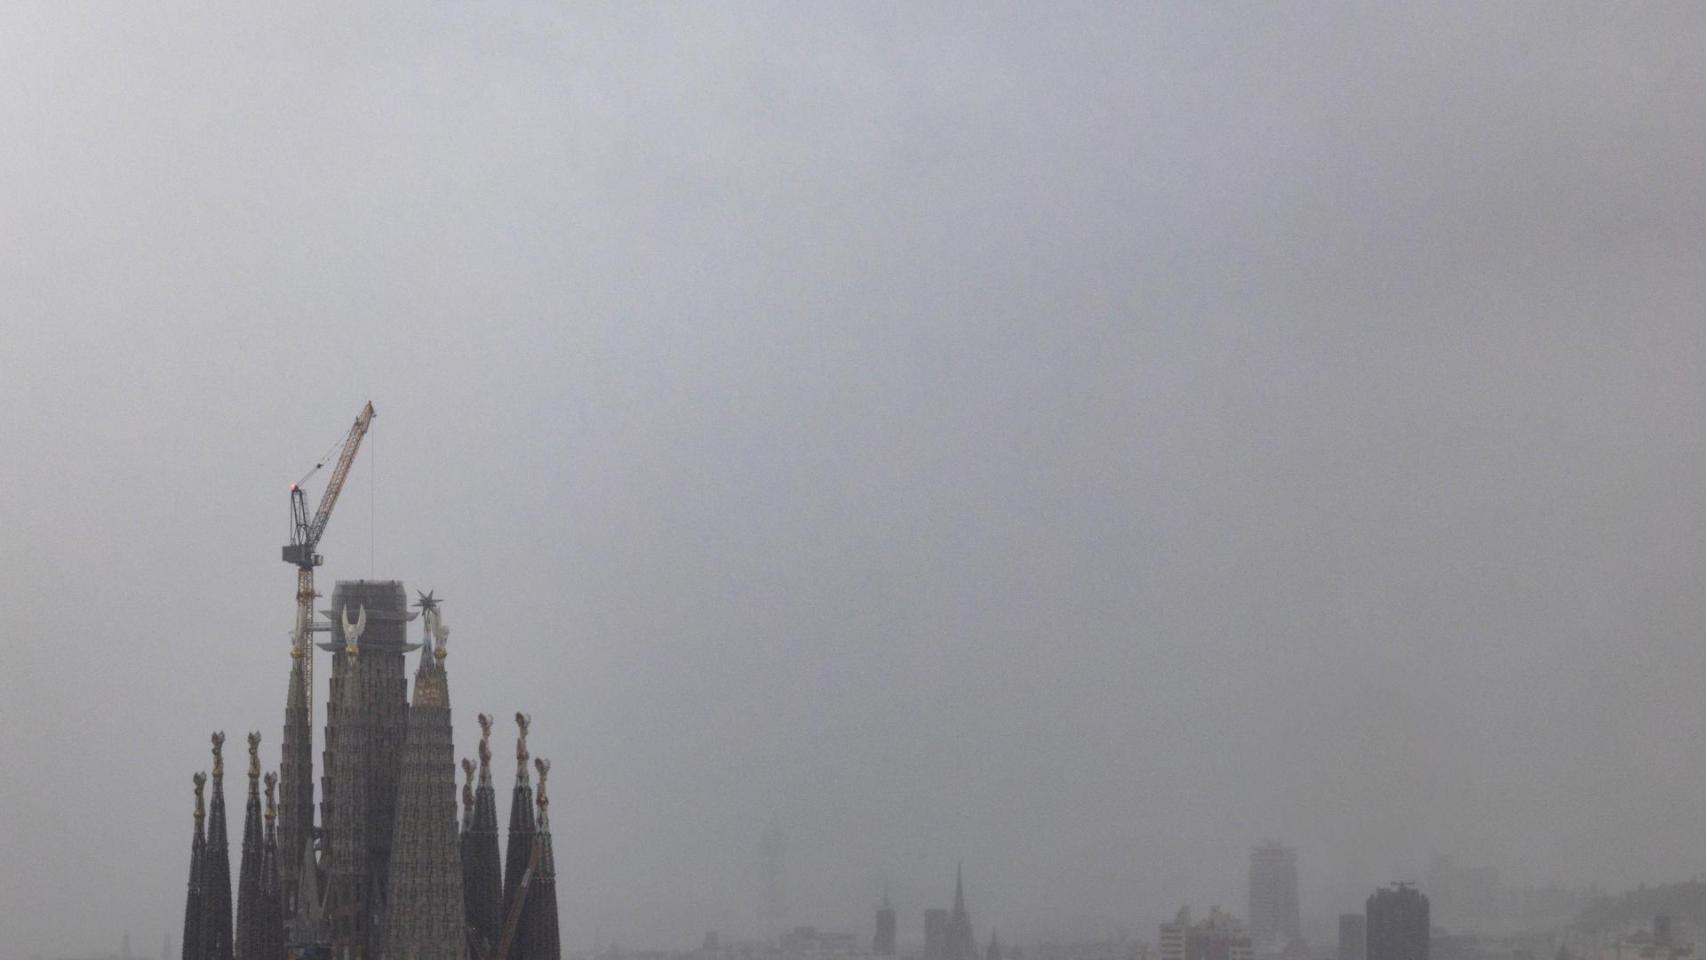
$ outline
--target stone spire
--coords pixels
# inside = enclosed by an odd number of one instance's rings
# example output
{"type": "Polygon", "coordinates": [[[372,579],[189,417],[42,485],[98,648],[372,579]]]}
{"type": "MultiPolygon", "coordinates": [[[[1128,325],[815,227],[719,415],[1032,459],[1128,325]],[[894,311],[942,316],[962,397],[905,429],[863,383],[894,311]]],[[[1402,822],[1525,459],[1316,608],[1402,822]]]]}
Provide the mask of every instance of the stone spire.
{"type": "Polygon", "coordinates": [[[472,821],[468,828],[465,862],[465,894],[471,941],[476,957],[485,957],[498,943],[504,918],[504,872],[501,864],[494,788],[492,780],[490,739],[493,723],[491,716],[480,714],[478,720],[482,731],[478,749],[478,778],[474,793],[472,821]]]}
{"type": "Polygon", "coordinates": [[[296,874],[298,886],[292,897],[298,909],[286,918],[285,927],[286,945],[292,949],[320,946],[330,942],[330,931],[325,912],[325,903],[319,884],[319,875],[312,840],[305,840],[299,860],[300,865],[296,874]]]}
{"type": "Polygon", "coordinates": [[[330,873],[326,881],[326,910],[334,955],[354,960],[380,960],[382,948],[398,786],[409,707],[407,653],[415,649],[407,635],[408,609],[400,581],[337,581],[326,612],[333,628],[330,641],[320,647],[333,653],[320,794],[321,846],[330,853],[330,873]]]}
{"type": "Polygon", "coordinates": [[[261,875],[264,843],[259,790],[260,769],[259,756],[260,733],[250,732],[247,739],[249,751],[248,781],[237,893],[237,914],[234,953],[236,960],[277,960],[264,956],[266,929],[269,919],[269,912],[261,899],[261,875]]]}
{"type": "Polygon", "coordinates": [[[284,853],[280,863],[280,888],[284,897],[283,909],[287,918],[296,910],[297,872],[300,866],[299,852],[306,841],[312,838],[314,827],[312,741],[310,714],[311,691],[306,689],[305,661],[313,652],[305,637],[296,637],[291,652],[292,663],[287,694],[279,779],[281,792],[278,829],[279,847],[284,853]]]}
{"type": "Polygon", "coordinates": [[[435,603],[424,595],[421,602],[426,638],[415,679],[414,699],[407,715],[397,795],[382,955],[410,960],[466,960],[467,937],[457,810],[456,771],[445,660],[448,634],[435,603]]]}
{"type": "Polygon", "coordinates": [[[222,749],[225,738],[223,732],[214,732],[211,738],[213,758],[212,779],[212,796],[208,818],[203,877],[203,921],[200,934],[202,960],[233,960],[232,915],[232,895],[223,782],[223,762],[222,749]]]}
{"type": "Polygon", "coordinates": [[[547,782],[550,765],[549,760],[535,759],[534,764],[539,776],[536,800],[538,811],[535,840],[538,850],[538,862],[527,892],[520,926],[524,933],[519,937],[523,950],[516,955],[522,960],[560,960],[560,943],[554,869],[554,857],[549,826],[547,782]]]}
{"type": "Polygon", "coordinates": [[[476,767],[475,762],[467,758],[463,758],[460,763],[464,773],[464,781],[461,795],[463,808],[460,828],[460,839],[465,844],[467,839],[468,831],[472,823],[475,798],[474,793],[474,780],[476,767]]]}
{"type": "Polygon", "coordinates": [[[465,777],[461,793],[462,809],[459,838],[459,855],[462,869],[464,900],[464,920],[470,935],[470,945],[473,945],[472,935],[474,927],[471,871],[472,859],[469,847],[469,830],[472,825],[475,799],[474,790],[475,763],[466,757],[459,762],[465,777]]]}
{"type": "MultiPolygon", "coordinates": [[[[531,860],[537,828],[534,809],[534,797],[530,779],[527,741],[530,719],[528,715],[519,712],[515,715],[518,731],[516,751],[517,769],[512,798],[504,864],[503,907],[502,916],[507,918],[515,908],[521,879],[531,860]]],[[[529,956],[527,944],[527,924],[518,925],[507,957],[496,960],[521,959],[529,956]]]]}
{"type": "Polygon", "coordinates": [[[330,681],[335,691],[328,709],[325,787],[322,792],[330,844],[330,868],[323,906],[330,929],[334,957],[359,959],[367,949],[372,909],[370,859],[368,836],[368,754],[372,737],[370,719],[362,701],[362,647],[359,640],[368,620],[363,607],[358,620],[350,620],[347,604],[340,617],[344,642],[330,681]]]}
{"type": "Polygon", "coordinates": [[[263,919],[258,925],[261,933],[253,960],[284,960],[285,954],[283,903],[279,869],[276,826],[277,811],[275,802],[276,774],[269,771],[264,777],[265,793],[264,831],[259,882],[260,902],[263,912],[263,919]]]}
{"type": "Polygon", "coordinates": [[[205,773],[197,772],[193,777],[195,801],[194,808],[194,824],[181,950],[182,960],[202,960],[200,945],[200,933],[203,916],[202,875],[205,856],[205,843],[204,824],[205,818],[204,789],[207,777],[205,773]]]}

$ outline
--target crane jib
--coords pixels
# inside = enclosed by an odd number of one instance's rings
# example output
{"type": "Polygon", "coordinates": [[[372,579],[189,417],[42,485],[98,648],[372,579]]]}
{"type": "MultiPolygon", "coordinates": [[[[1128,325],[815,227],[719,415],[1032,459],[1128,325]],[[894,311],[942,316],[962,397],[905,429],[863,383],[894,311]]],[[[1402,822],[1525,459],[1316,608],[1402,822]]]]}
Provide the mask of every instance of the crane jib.
{"type": "Polygon", "coordinates": [[[375,414],[372,404],[368,402],[357,417],[344,441],[334,470],[323,493],[317,510],[310,521],[306,514],[306,496],[298,484],[291,488],[292,512],[292,542],[283,549],[283,559],[300,567],[311,567],[319,564],[323,559],[314,552],[324,533],[334,507],[362,441],[375,414]]]}

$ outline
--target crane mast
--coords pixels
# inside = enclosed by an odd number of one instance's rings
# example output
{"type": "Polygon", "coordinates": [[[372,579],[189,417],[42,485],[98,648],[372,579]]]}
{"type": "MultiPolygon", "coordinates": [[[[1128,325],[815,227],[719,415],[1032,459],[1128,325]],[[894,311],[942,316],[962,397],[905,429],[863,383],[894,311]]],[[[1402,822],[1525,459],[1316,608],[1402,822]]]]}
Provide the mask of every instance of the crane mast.
{"type": "Polygon", "coordinates": [[[313,706],[313,661],[310,635],[313,630],[314,567],[324,562],[317,548],[357,452],[375,413],[370,401],[359,413],[345,439],[338,459],[314,515],[307,514],[306,496],[299,482],[291,484],[291,542],[282,549],[282,559],[297,566],[296,616],[292,634],[293,654],[303,660],[304,697],[309,709],[311,727],[313,706]]]}

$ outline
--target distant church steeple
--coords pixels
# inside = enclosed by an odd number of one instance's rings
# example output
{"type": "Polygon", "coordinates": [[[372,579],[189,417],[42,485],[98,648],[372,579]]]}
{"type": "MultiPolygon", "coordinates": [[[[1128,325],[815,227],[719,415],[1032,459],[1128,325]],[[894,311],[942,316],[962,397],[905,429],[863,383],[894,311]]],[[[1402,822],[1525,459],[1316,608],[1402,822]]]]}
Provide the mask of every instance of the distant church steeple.
{"type": "Polygon", "coordinates": [[[203,960],[233,960],[232,915],[232,897],[225,803],[223,789],[223,732],[214,732],[211,737],[213,759],[212,776],[213,791],[207,825],[207,839],[204,855],[202,919],[199,946],[203,960]]]}
{"type": "Polygon", "coordinates": [[[956,865],[956,883],[953,909],[948,919],[944,949],[944,960],[978,960],[978,950],[965,903],[963,885],[963,865],[956,865]]]}
{"type": "Polygon", "coordinates": [[[456,817],[456,769],[446,668],[448,630],[430,593],[420,600],[425,637],[404,733],[391,854],[384,946],[385,956],[415,960],[465,960],[467,949],[460,838],[456,817]]]}
{"type": "Polygon", "coordinates": [[[260,872],[260,901],[264,910],[256,956],[261,960],[284,960],[285,952],[283,899],[279,866],[276,826],[277,812],[275,798],[277,775],[269,771],[264,778],[265,801],[261,867],[260,872]]]}
{"type": "MultiPolygon", "coordinates": [[[[530,756],[527,745],[530,717],[519,712],[515,716],[518,729],[516,752],[517,771],[513,789],[504,863],[503,916],[507,917],[514,908],[522,877],[531,861],[537,827],[534,809],[534,798],[529,770],[530,756]]],[[[527,958],[527,927],[525,923],[519,925],[510,947],[509,958],[527,958]]]]}
{"type": "Polygon", "coordinates": [[[259,791],[260,765],[258,756],[260,737],[258,731],[248,734],[249,761],[247,770],[248,781],[238,883],[237,920],[234,954],[236,960],[281,960],[265,955],[270,912],[262,902],[261,877],[264,842],[259,791]]]}
{"type": "Polygon", "coordinates": [[[205,848],[204,823],[205,819],[204,790],[207,777],[205,773],[197,772],[193,777],[195,801],[194,808],[194,825],[184,919],[181,960],[202,960],[200,945],[200,932],[203,914],[201,885],[205,848]]]}
{"type": "Polygon", "coordinates": [[[480,955],[496,946],[501,934],[504,905],[504,873],[500,853],[494,786],[492,780],[490,738],[493,722],[490,716],[481,713],[478,717],[481,733],[478,749],[478,777],[473,796],[472,819],[468,826],[464,865],[466,877],[464,894],[471,939],[480,955]]]}
{"type": "Polygon", "coordinates": [[[526,931],[524,938],[525,951],[517,955],[520,960],[560,960],[560,944],[553,849],[549,821],[549,803],[547,785],[550,764],[548,760],[534,759],[534,765],[539,777],[536,798],[538,812],[535,841],[538,848],[538,864],[523,910],[522,925],[526,931]]]}
{"type": "Polygon", "coordinates": [[[295,899],[299,884],[297,879],[303,845],[312,841],[314,825],[312,735],[310,716],[310,698],[312,691],[307,690],[305,663],[313,651],[304,635],[293,640],[279,773],[280,795],[278,841],[281,852],[280,885],[285,915],[290,916],[297,907],[295,899]]]}

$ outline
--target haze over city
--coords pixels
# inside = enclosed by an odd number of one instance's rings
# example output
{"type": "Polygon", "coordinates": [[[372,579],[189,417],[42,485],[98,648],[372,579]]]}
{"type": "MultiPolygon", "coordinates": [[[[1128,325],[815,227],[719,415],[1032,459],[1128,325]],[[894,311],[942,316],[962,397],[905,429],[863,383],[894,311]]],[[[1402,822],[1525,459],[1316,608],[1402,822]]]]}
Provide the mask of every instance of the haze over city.
{"type": "Polygon", "coordinates": [[[563,947],[694,948],[705,932],[759,934],[762,833],[774,821],[785,836],[785,920],[865,935],[885,883],[911,940],[963,870],[978,931],[1018,943],[1155,935],[1179,907],[1244,909],[1250,848],[1273,837],[1296,849],[1302,914],[1318,927],[1445,854],[1516,883],[1621,890],[1706,872],[1706,767],[1692,747],[1706,737],[1706,392],[1704,8],[1690,5],[402,4],[206,8],[55,1],[0,6],[0,717],[9,743],[0,788],[0,960],[106,956],[127,932],[147,957],[182,928],[193,772],[208,768],[208,732],[262,732],[262,761],[278,765],[294,603],[287,496],[370,399],[378,412],[325,538],[319,580],[392,579],[444,598],[457,757],[473,755],[477,713],[531,712],[534,755],[549,757],[563,947]]]}

